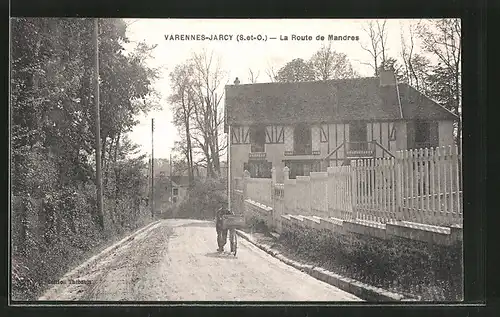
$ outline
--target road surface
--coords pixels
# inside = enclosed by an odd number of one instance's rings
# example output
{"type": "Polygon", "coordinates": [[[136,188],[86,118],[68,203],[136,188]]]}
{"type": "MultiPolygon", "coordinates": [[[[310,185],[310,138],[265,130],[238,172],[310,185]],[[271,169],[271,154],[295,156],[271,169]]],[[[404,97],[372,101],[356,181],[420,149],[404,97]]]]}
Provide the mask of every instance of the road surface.
{"type": "MultiPolygon", "coordinates": [[[[67,274],[61,280],[66,284],[54,284],[39,300],[138,301],[360,301],[357,297],[316,279],[287,265],[264,252],[242,238],[238,240],[238,256],[217,253],[215,228],[212,222],[193,220],[163,220],[156,223],[118,244],[111,251],[100,254],[67,274]]],[[[227,243],[226,250],[230,247],[227,243]]]]}

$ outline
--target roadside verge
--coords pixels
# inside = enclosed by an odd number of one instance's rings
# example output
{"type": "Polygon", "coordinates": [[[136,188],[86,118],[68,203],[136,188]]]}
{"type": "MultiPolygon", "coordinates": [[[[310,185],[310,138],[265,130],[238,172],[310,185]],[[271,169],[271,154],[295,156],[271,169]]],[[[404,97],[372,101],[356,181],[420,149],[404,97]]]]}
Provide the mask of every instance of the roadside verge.
{"type": "MultiPolygon", "coordinates": [[[[142,234],[146,234],[147,232],[153,229],[160,224],[162,220],[158,220],[153,222],[152,222],[145,226],[132,233],[93,256],[88,259],[81,264],[71,270],[58,279],[60,281],[64,281],[73,280],[74,277],[78,276],[80,272],[93,265],[106,255],[120,247],[124,246],[133,241],[137,237],[142,234]]],[[[47,300],[59,289],[68,284],[66,283],[62,283],[60,284],[53,284],[46,289],[38,299],[42,301],[47,300]]]]}
{"type": "Polygon", "coordinates": [[[342,276],[322,268],[302,263],[289,259],[278,251],[265,244],[259,242],[246,233],[240,230],[236,230],[237,234],[241,237],[272,256],[293,267],[306,273],[315,278],[352,294],[366,301],[388,302],[403,301],[413,301],[416,299],[409,298],[405,298],[405,296],[363,283],[353,279],[342,276]]]}

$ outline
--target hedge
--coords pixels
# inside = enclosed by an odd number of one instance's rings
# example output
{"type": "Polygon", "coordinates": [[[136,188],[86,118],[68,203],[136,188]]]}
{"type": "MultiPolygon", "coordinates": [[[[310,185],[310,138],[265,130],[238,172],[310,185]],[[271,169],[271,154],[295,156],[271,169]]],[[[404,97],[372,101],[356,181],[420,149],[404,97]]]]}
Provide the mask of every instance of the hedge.
{"type": "Polygon", "coordinates": [[[352,233],[342,235],[326,230],[292,229],[282,233],[279,240],[280,244],[291,253],[303,259],[337,273],[346,275],[365,283],[400,293],[418,295],[423,300],[440,300],[445,301],[462,299],[462,244],[458,243],[450,247],[439,246],[401,238],[394,238],[385,240],[352,233]]]}

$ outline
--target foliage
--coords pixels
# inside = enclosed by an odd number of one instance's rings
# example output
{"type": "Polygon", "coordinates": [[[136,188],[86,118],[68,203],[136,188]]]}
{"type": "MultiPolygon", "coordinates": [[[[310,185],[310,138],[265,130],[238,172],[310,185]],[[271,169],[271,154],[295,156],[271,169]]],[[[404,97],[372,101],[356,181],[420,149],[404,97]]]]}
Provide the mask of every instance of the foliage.
{"type": "Polygon", "coordinates": [[[315,72],[313,66],[310,62],[307,62],[300,58],[296,58],[288,63],[278,71],[277,76],[277,82],[298,82],[315,81],[315,72]]]}
{"type": "Polygon", "coordinates": [[[265,221],[256,216],[252,216],[248,219],[246,219],[246,230],[250,230],[251,232],[268,233],[269,229],[266,224],[265,221]]]}
{"type": "Polygon", "coordinates": [[[323,45],[318,51],[314,53],[308,61],[298,58],[294,59],[286,64],[275,74],[274,70],[271,66],[268,70],[268,76],[272,81],[285,82],[300,82],[320,80],[341,79],[358,77],[358,75],[354,70],[346,54],[337,52],[332,49],[331,44],[327,45],[323,45]]]}
{"type": "Polygon", "coordinates": [[[211,219],[215,218],[215,213],[218,208],[225,206],[227,206],[226,183],[221,179],[211,179],[209,178],[204,180],[196,182],[192,190],[189,192],[188,197],[181,202],[177,214],[177,218],[211,219]]]}
{"type": "Polygon", "coordinates": [[[342,275],[357,279],[368,284],[398,292],[421,296],[423,300],[462,300],[462,244],[457,244],[449,247],[432,245],[412,240],[400,239],[395,238],[386,240],[355,234],[337,234],[326,230],[293,229],[283,232],[280,236],[280,243],[288,252],[300,258],[342,275]]]}
{"type": "Polygon", "coordinates": [[[432,67],[429,76],[429,81],[431,85],[429,88],[429,94],[449,110],[458,116],[456,124],[455,139],[460,150],[461,144],[461,110],[462,106],[461,101],[462,94],[461,87],[461,70],[462,54],[461,31],[461,20],[458,18],[445,18],[441,19],[434,19],[419,25],[417,32],[419,38],[422,42],[425,51],[433,55],[438,59],[438,63],[432,67]]]}
{"type": "Polygon", "coordinates": [[[316,80],[342,79],[347,78],[352,78],[357,76],[352,67],[351,63],[350,63],[346,54],[342,53],[335,52],[331,47],[331,42],[328,46],[324,45],[311,57],[310,62],[313,68],[315,75],[316,80]]]}
{"type": "Polygon", "coordinates": [[[84,253],[105,242],[113,236],[134,228],[146,221],[144,217],[144,194],[146,179],[144,157],[137,156],[138,148],[124,136],[138,122],[134,119],[139,113],[147,112],[157,106],[157,93],[151,88],[158,72],[145,64],[153,48],[140,42],[133,50],[125,51],[124,44],[128,43],[125,22],[120,19],[99,19],[99,73],[102,159],[105,207],[105,213],[111,224],[104,231],[99,227],[96,200],[95,174],[94,49],[92,38],[94,30],[94,20],[86,18],[17,18],[12,20],[11,101],[12,196],[16,203],[12,205],[12,231],[16,237],[13,250],[13,290],[20,299],[32,299],[40,289],[46,288],[48,280],[54,280],[71,265],[82,259],[84,253]]]}

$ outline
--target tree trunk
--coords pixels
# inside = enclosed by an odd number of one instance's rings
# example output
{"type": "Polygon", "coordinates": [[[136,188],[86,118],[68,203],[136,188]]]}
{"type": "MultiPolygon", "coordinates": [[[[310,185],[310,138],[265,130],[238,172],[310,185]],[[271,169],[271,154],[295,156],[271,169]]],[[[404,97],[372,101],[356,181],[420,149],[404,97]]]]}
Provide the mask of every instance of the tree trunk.
{"type": "Polygon", "coordinates": [[[186,122],[186,130],[187,154],[188,172],[189,184],[189,188],[191,188],[194,181],[193,168],[192,148],[191,143],[190,130],[189,132],[190,127],[189,122],[189,118],[186,122]]]}
{"type": "MultiPolygon", "coordinates": [[[[105,168],[103,169],[105,172],[104,180],[106,186],[109,182],[110,170],[110,166],[112,165],[110,161],[112,156],[111,153],[113,152],[115,140],[114,138],[111,138],[107,152],[108,152],[105,168]]],[[[103,153],[104,155],[104,150],[103,153]]]]}
{"type": "MultiPolygon", "coordinates": [[[[107,165],[106,161],[105,156],[106,158],[106,152],[107,136],[105,136],[102,138],[101,157],[101,174],[103,170],[104,172],[104,176],[102,180],[103,184],[103,189],[105,189],[107,185],[107,180],[106,163],[107,165]]],[[[104,190],[103,194],[104,196],[104,192],[105,192],[104,190]]]]}
{"type": "Polygon", "coordinates": [[[118,133],[117,140],[115,148],[114,155],[113,164],[116,165],[117,159],[117,155],[120,145],[121,133],[121,129],[118,133]]]}

